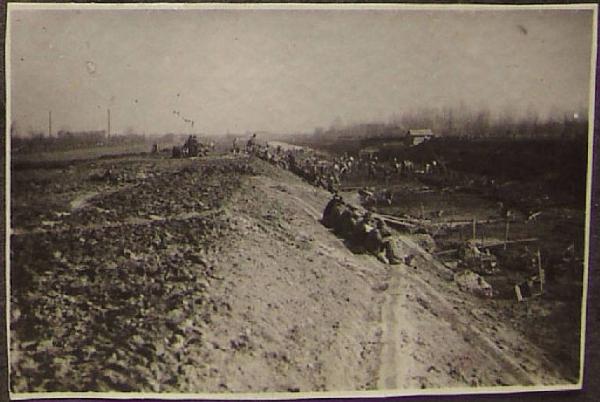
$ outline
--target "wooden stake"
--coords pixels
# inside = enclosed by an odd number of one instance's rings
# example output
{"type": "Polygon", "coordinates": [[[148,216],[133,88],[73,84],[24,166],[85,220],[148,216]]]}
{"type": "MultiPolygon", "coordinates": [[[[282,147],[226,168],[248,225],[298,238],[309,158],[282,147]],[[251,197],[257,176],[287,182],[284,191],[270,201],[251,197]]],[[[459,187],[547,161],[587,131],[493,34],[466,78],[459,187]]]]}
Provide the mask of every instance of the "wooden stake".
{"type": "Polygon", "coordinates": [[[508,249],[507,248],[507,244],[509,239],[509,221],[507,217],[506,222],[505,229],[504,250],[508,249]]]}
{"type": "Polygon", "coordinates": [[[540,250],[538,249],[537,253],[538,267],[538,274],[540,282],[540,292],[542,295],[543,291],[545,278],[545,274],[543,269],[542,267],[540,250]]]}
{"type": "Polygon", "coordinates": [[[476,218],[473,218],[472,223],[472,239],[475,240],[476,238],[476,218]]]}
{"type": "Polygon", "coordinates": [[[484,247],[485,235],[485,229],[482,225],[481,232],[481,246],[484,247]]]}
{"type": "Polygon", "coordinates": [[[516,295],[518,302],[524,301],[523,300],[522,294],[520,288],[518,284],[516,284],[514,288],[515,290],[516,295]]]}

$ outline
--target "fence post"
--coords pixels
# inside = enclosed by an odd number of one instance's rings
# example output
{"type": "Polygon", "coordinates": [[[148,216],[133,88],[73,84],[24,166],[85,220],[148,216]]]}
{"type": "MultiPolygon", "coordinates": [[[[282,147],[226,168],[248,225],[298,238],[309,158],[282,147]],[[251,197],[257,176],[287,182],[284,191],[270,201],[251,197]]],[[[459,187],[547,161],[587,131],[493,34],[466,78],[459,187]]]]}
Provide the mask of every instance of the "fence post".
{"type": "Polygon", "coordinates": [[[508,215],[506,218],[505,233],[504,250],[508,249],[507,248],[507,243],[509,239],[509,222],[508,215]]]}
{"type": "Polygon", "coordinates": [[[482,226],[481,231],[481,247],[484,247],[485,235],[485,228],[486,227],[482,226]]]}
{"type": "Polygon", "coordinates": [[[541,254],[539,248],[538,249],[537,253],[538,269],[538,274],[540,281],[540,292],[542,295],[543,291],[545,278],[545,274],[543,268],[542,269],[541,254]]]}

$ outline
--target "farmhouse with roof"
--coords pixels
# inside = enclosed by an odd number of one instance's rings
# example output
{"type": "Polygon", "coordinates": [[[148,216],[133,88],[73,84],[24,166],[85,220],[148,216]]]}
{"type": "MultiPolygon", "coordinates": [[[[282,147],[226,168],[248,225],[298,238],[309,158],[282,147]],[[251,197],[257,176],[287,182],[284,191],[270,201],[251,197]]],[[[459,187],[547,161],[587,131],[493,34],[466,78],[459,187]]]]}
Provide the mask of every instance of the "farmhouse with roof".
{"type": "Polygon", "coordinates": [[[407,146],[413,146],[418,145],[433,138],[435,136],[431,129],[409,129],[407,133],[405,138],[407,146]]]}

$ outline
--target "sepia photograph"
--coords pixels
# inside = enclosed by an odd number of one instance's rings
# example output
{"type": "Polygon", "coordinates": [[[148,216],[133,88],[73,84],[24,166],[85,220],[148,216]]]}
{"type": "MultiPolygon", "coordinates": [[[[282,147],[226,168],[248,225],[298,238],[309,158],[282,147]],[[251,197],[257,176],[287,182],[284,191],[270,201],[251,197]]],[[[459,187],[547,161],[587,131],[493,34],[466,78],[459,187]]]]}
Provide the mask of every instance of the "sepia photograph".
{"type": "Polygon", "coordinates": [[[5,62],[6,66],[5,200],[8,384],[11,399],[36,399],[61,397],[279,399],[474,394],[575,390],[582,389],[588,278],[598,9],[596,4],[518,5],[173,3],[117,4],[7,3],[5,62]]]}

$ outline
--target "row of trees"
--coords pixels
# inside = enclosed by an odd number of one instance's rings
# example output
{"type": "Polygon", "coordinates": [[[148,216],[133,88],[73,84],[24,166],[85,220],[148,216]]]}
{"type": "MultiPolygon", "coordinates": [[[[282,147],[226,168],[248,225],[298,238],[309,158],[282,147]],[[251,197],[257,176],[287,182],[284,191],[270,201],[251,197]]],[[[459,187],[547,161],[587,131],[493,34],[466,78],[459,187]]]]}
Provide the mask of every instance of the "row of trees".
{"type": "Polygon", "coordinates": [[[23,152],[21,153],[34,152],[65,150],[118,145],[129,144],[137,144],[146,142],[146,136],[137,134],[117,135],[107,137],[105,130],[73,132],[62,130],[50,137],[41,133],[35,133],[35,135],[26,137],[15,136],[11,136],[11,148],[13,152],[23,152]]]}
{"type": "Polygon", "coordinates": [[[343,125],[338,117],[329,129],[317,128],[313,134],[314,138],[323,140],[344,137],[372,137],[396,135],[403,135],[408,129],[430,128],[437,136],[456,136],[482,138],[509,137],[514,138],[526,138],[565,137],[570,138],[586,134],[588,122],[585,113],[556,113],[542,119],[535,111],[530,110],[520,116],[506,110],[494,116],[487,108],[476,111],[470,111],[463,107],[458,108],[424,109],[396,114],[386,122],[343,125]]]}

